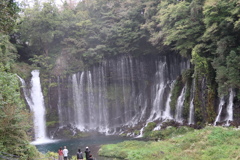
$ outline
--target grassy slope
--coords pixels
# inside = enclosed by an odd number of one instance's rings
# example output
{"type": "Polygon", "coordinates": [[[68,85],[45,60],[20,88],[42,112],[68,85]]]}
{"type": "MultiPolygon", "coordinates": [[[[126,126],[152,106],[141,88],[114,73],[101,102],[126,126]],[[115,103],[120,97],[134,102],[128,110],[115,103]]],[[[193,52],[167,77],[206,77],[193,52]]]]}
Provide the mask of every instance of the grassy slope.
{"type": "Polygon", "coordinates": [[[233,128],[213,127],[207,127],[201,130],[195,130],[179,136],[175,137],[162,141],[157,142],[151,141],[147,142],[139,141],[127,141],[117,144],[103,145],[99,151],[99,155],[110,157],[117,157],[121,159],[136,160],[152,160],[150,159],[158,160],[162,159],[167,160],[235,160],[240,159],[240,131],[233,128]]]}

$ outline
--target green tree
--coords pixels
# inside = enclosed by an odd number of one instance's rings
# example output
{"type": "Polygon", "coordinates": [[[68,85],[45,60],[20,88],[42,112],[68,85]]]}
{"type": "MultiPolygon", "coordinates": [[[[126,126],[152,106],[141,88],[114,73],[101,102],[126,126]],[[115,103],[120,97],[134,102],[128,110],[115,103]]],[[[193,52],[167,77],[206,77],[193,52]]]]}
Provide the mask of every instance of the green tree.
{"type": "Polygon", "coordinates": [[[46,56],[48,56],[51,49],[54,49],[50,46],[52,46],[55,37],[58,33],[56,29],[59,24],[58,15],[58,10],[55,4],[50,2],[44,3],[42,5],[36,2],[32,8],[25,8],[21,23],[19,26],[20,27],[21,41],[22,44],[25,44],[30,48],[33,55],[39,55],[43,54],[46,56]]]}
{"type": "Polygon", "coordinates": [[[204,12],[204,22],[206,26],[206,30],[203,36],[204,46],[204,50],[211,53],[213,58],[213,66],[216,71],[216,80],[219,85],[219,94],[227,94],[230,88],[239,88],[238,82],[239,74],[238,70],[239,66],[239,62],[237,61],[239,58],[239,43],[240,39],[238,35],[240,31],[239,19],[240,11],[240,5],[238,0],[233,0],[229,1],[225,0],[219,1],[221,0],[215,0],[213,1],[207,0],[205,4],[203,14],[204,12]]]}
{"type": "Polygon", "coordinates": [[[172,1],[162,1],[160,5],[159,6],[159,13],[158,11],[159,19],[159,23],[161,30],[161,37],[159,37],[163,39],[163,44],[166,45],[170,45],[172,49],[178,51],[182,56],[189,57],[191,56],[191,52],[194,47],[199,41],[201,36],[204,31],[204,26],[202,22],[202,6],[203,0],[193,0],[191,1],[178,1],[180,2],[172,1]]]}
{"type": "Polygon", "coordinates": [[[38,153],[35,147],[31,146],[29,143],[29,139],[26,133],[30,127],[29,120],[30,116],[29,111],[27,111],[23,100],[20,95],[19,81],[16,75],[14,74],[4,72],[0,72],[0,129],[0,148],[1,152],[9,153],[21,157],[21,159],[28,159],[28,158],[32,159],[38,153]]]}
{"type": "Polygon", "coordinates": [[[15,25],[15,20],[17,19],[18,15],[19,14],[15,14],[19,11],[19,8],[17,4],[12,0],[1,0],[0,5],[0,33],[3,34],[7,34],[12,31],[15,25]]]}
{"type": "Polygon", "coordinates": [[[4,35],[0,33],[0,72],[6,71],[10,71],[11,69],[12,64],[14,63],[17,57],[16,50],[15,46],[11,43],[9,41],[9,37],[8,35],[4,35]]]}

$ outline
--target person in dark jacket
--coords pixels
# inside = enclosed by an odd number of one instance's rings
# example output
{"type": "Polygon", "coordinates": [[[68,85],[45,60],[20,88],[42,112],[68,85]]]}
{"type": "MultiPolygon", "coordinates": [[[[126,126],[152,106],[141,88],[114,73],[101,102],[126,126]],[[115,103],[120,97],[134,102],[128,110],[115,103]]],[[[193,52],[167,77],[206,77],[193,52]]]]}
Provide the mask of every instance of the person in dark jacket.
{"type": "Polygon", "coordinates": [[[88,160],[94,160],[91,154],[90,153],[88,160]]]}
{"type": "Polygon", "coordinates": [[[88,147],[87,146],[85,151],[86,159],[87,160],[89,159],[90,151],[88,147]]]}
{"type": "Polygon", "coordinates": [[[78,149],[77,156],[77,160],[83,160],[83,154],[80,149],[78,149]]]}

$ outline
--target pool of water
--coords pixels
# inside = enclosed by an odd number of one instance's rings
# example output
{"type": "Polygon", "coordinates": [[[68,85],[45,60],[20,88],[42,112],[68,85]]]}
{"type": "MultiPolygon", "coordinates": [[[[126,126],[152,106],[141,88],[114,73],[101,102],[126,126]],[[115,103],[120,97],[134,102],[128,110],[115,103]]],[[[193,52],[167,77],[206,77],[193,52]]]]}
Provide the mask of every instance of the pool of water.
{"type": "Polygon", "coordinates": [[[76,155],[78,147],[79,148],[80,148],[83,153],[84,153],[86,146],[88,146],[91,152],[91,153],[95,159],[96,160],[112,160],[114,159],[98,156],[98,151],[101,145],[104,144],[113,144],[121,142],[132,139],[123,137],[115,136],[95,136],[93,137],[83,138],[79,139],[69,140],[63,140],[55,141],[51,143],[42,144],[36,145],[37,149],[41,152],[43,153],[47,153],[49,151],[53,152],[57,152],[60,147],[62,147],[62,149],[65,145],[69,151],[69,158],[76,155]]]}

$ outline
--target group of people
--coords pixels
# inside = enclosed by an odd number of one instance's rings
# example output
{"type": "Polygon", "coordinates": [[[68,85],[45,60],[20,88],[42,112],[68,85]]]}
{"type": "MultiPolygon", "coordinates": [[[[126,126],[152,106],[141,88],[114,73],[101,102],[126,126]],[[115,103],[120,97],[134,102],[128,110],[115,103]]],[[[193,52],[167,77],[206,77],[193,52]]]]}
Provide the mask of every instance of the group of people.
{"type": "MultiPolygon", "coordinates": [[[[59,159],[60,160],[68,160],[68,149],[66,147],[65,145],[63,150],[61,146],[58,151],[59,159]]],[[[85,152],[86,160],[94,160],[92,155],[90,154],[90,150],[87,146],[85,152]]],[[[77,153],[76,157],[77,155],[77,160],[83,160],[83,154],[81,150],[82,149],[78,149],[77,153]]]]}

